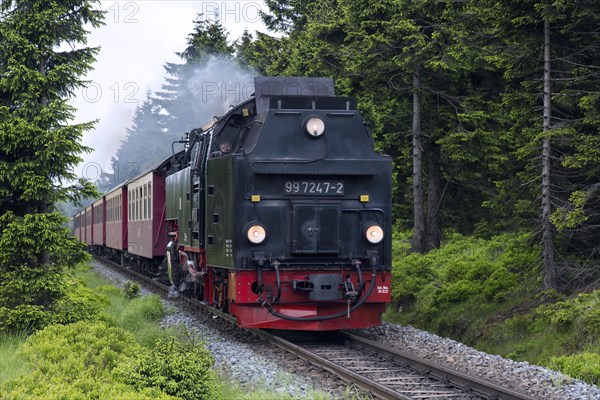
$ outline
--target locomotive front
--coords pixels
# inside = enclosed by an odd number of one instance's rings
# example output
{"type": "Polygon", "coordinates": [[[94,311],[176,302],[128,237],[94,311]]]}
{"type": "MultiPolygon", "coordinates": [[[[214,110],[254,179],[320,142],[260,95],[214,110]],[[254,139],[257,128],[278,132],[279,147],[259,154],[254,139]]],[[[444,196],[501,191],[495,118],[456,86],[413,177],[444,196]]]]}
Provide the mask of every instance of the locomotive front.
{"type": "MultiPolygon", "coordinates": [[[[228,308],[242,327],[311,330],[326,330],[356,328],[378,325],[390,297],[391,235],[391,160],[374,152],[371,134],[357,111],[355,99],[333,96],[333,81],[323,78],[255,78],[256,98],[233,109],[214,126],[204,165],[204,182],[198,181],[198,186],[205,186],[205,259],[212,276],[220,276],[228,308]]],[[[213,279],[206,284],[217,289],[213,279]]]]}

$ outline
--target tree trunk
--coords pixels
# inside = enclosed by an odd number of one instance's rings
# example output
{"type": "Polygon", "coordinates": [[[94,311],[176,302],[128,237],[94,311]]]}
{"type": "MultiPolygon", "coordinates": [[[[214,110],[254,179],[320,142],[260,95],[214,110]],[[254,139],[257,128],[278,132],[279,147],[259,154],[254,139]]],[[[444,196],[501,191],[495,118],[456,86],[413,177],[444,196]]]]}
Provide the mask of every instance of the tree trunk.
{"type": "MultiPolygon", "coordinates": [[[[41,265],[46,265],[50,264],[50,253],[48,250],[44,250],[40,255],[39,253],[38,262],[41,265]]],[[[36,212],[42,214],[50,212],[50,205],[44,198],[38,205],[36,212]]],[[[45,57],[46,56],[42,55],[39,61],[38,72],[45,77],[46,75],[46,66],[45,57]]],[[[39,101],[42,107],[46,107],[48,103],[48,99],[44,96],[42,96],[39,101]]]]}
{"type": "Polygon", "coordinates": [[[423,200],[422,173],[422,152],[421,129],[421,117],[420,88],[421,86],[419,69],[416,67],[413,73],[413,118],[412,131],[413,171],[412,175],[413,183],[413,208],[414,222],[413,229],[412,250],[420,253],[424,252],[424,238],[425,224],[423,200]]]}
{"type": "Polygon", "coordinates": [[[433,144],[430,154],[428,168],[429,173],[427,203],[427,218],[425,242],[424,247],[425,252],[435,249],[440,247],[441,241],[441,217],[439,212],[442,193],[441,187],[440,154],[439,146],[433,144]]]}
{"type": "MultiPolygon", "coordinates": [[[[552,209],[550,188],[551,180],[551,142],[550,138],[551,124],[551,72],[550,49],[550,26],[548,12],[546,12],[544,18],[544,57],[543,96],[543,131],[544,135],[542,146],[542,170],[541,183],[542,187],[541,196],[542,205],[541,209],[542,215],[542,254],[544,273],[544,285],[545,289],[557,289],[557,266],[555,262],[554,255],[553,231],[550,219],[552,209]]],[[[548,11],[549,6],[547,2],[545,11],[548,11]]]]}

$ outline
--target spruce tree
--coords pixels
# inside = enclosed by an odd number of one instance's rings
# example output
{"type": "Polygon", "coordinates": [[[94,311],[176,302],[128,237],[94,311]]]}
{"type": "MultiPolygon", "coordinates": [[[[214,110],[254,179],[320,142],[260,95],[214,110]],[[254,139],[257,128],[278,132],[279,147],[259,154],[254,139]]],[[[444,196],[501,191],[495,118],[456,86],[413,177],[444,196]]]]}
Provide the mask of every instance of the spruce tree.
{"type": "Polygon", "coordinates": [[[56,210],[54,203],[65,200],[78,201],[95,193],[92,184],[76,177],[74,167],[82,161],[81,154],[89,150],[80,143],[82,134],[93,127],[94,123],[70,124],[76,110],[68,103],[75,90],[86,85],[82,77],[90,70],[98,49],[86,47],[87,26],[98,27],[102,20],[102,12],[98,10],[98,2],[89,0],[52,1],[30,0],[4,1],[0,3],[0,279],[0,329],[38,328],[49,320],[49,311],[64,292],[64,269],[86,258],[82,247],[63,225],[67,220],[56,210]]]}

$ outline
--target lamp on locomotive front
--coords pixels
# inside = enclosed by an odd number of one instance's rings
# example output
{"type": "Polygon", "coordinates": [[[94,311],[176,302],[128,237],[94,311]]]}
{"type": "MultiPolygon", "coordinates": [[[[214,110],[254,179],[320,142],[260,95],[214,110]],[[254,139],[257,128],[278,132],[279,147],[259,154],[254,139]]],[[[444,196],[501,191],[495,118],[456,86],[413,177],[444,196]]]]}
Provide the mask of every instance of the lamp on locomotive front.
{"type": "Polygon", "coordinates": [[[379,243],[383,240],[384,234],[383,229],[378,225],[373,225],[369,227],[368,227],[365,233],[365,237],[370,243],[375,244],[379,243]]]}
{"type": "Polygon", "coordinates": [[[247,237],[250,242],[254,244],[259,244],[263,242],[266,238],[266,231],[264,227],[260,225],[256,224],[254,224],[247,229],[247,237]]]}
{"type": "Polygon", "coordinates": [[[310,136],[315,137],[319,137],[324,134],[325,128],[325,123],[321,118],[317,117],[308,117],[304,123],[304,127],[306,131],[310,136]]]}

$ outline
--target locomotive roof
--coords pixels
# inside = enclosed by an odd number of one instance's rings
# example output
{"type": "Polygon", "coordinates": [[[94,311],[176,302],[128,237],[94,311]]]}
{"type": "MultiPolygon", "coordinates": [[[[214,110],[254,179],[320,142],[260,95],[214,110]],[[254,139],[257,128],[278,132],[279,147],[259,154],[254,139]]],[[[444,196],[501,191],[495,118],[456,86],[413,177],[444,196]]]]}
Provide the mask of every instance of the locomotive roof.
{"type": "Polygon", "coordinates": [[[275,96],[310,96],[314,97],[331,96],[335,96],[333,78],[311,77],[255,77],[254,80],[256,104],[256,113],[260,114],[267,111],[270,107],[271,98],[275,96]]]}

